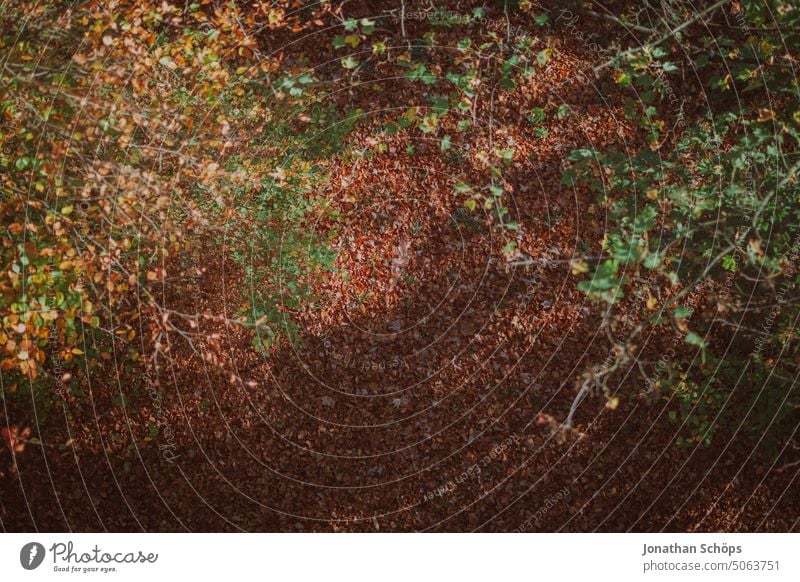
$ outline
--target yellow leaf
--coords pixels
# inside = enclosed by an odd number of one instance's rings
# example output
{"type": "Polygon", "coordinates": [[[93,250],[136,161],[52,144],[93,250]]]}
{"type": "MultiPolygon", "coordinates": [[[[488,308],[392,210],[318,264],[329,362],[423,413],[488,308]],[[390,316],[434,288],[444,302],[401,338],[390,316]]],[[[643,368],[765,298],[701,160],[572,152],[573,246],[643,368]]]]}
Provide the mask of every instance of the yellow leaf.
{"type": "Polygon", "coordinates": [[[584,261],[571,261],[570,265],[572,274],[576,276],[588,272],[589,268],[588,264],[584,261]]]}

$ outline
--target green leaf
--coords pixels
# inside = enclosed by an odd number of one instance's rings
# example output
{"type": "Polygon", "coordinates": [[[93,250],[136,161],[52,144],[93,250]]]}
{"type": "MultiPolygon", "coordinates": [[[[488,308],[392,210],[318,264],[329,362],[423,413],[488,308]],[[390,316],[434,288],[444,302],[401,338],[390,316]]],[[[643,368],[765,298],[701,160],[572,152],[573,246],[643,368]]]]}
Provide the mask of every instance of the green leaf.
{"type": "Polygon", "coordinates": [[[351,56],[347,56],[341,60],[342,66],[347,69],[354,69],[358,67],[359,61],[351,56]]]}
{"type": "Polygon", "coordinates": [[[543,50],[538,53],[536,58],[539,65],[543,66],[547,64],[551,58],[553,53],[552,49],[548,48],[543,50]]]}
{"type": "Polygon", "coordinates": [[[704,339],[694,332],[688,332],[685,337],[684,340],[686,344],[691,345],[697,346],[702,348],[706,347],[706,343],[704,339]]]}
{"type": "Polygon", "coordinates": [[[737,265],[736,261],[733,256],[727,255],[722,258],[722,266],[724,270],[731,271],[736,271],[737,265]]]}
{"type": "Polygon", "coordinates": [[[539,107],[535,107],[529,112],[528,119],[529,123],[534,124],[539,123],[545,120],[546,116],[544,109],[539,107]]]}
{"type": "Polygon", "coordinates": [[[367,18],[363,18],[360,22],[362,32],[367,35],[371,34],[375,28],[375,22],[367,18]]]}
{"type": "Polygon", "coordinates": [[[640,213],[636,215],[633,225],[633,232],[637,234],[642,234],[650,230],[654,225],[657,212],[655,208],[651,206],[647,206],[640,213]]]}
{"type": "Polygon", "coordinates": [[[643,263],[644,267],[648,269],[656,269],[661,265],[663,257],[660,253],[650,253],[645,259],[643,263]]]}

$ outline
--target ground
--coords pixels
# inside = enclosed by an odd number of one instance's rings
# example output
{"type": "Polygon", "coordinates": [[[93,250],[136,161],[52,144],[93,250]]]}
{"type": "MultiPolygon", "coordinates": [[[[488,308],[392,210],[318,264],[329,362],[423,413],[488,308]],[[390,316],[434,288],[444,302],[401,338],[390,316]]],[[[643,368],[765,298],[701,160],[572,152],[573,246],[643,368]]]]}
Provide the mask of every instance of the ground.
{"type": "MultiPolygon", "coordinates": [[[[581,248],[598,248],[604,233],[602,214],[589,194],[560,184],[560,164],[569,149],[586,143],[615,144],[631,137],[617,102],[576,73],[603,60],[584,43],[564,31],[548,41],[558,49],[546,72],[492,103],[493,122],[502,129],[477,136],[470,145],[477,149],[482,138],[515,145],[522,154],[506,177],[524,232],[519,244],[534,264],[512,267],[503,258],[504,239],[493,229],[466,214],[449,178],[479,169],[475,159],[449,159],[439,152],[439,138],[421,139],[402,133],[386,138],[386,155],[332,158],[320,194],[332,210],[309,228],[335,234],[336,270],[315,283],[315,303],[294,313],[300,336],[264,354],[252,349],[250,332],[213,317],[201,318],[202,340],[193,348],[173,339],[172,359],[156,378],[143,378],[139,385],[115,371],[94,380],[82,407],[50,412],[40,438],[46,446],[30,446],[0,478],[0,523],[5,530],[78,531],[770,531],[795,529],[800,511],[796,472],[782,470],[761,444],[740,434],[721,434],[711,445],[680,449],[674,444],[681,425],[668,420],[669,398],[638,396],[641,380],[632,375],[620,380],[618,406],[599,394],[586,399],[577,413],[575,431],[557,430],[575,396],[576,379],[589,363],[605,360],[611,345],[598,331],[596,308],[577,291],[569,261],[581,248]],[[571,104],[576,122],[549,121],[547,137],[534,140],[523,116],[531,107],[563,102],[571,104]],[[138,395],[124,408],[110,402],[119,391],[138,395]],[[146,397],[149,382],[155,382],[165,397],[157,404],[146,397]],[[157,422],[160,436],[142,439],[145,427],[157,422]],[[413,139],[417,151],[405,152],[413,139]]],[[[232,316],[249,295],[244,274],[222,247],[194,240],[196,280],[169,301],[180,312],[232,316]]],[[[352,150],[373,144],[387,109],[407,107],[417,97],[391,78],[334,93],[340,105],[368,112],[346,140],[352,150]]],[[[292,57],[326,66],[329,41],[314,38],[291,48],[292,57]]],[[[670,337],[645,338],[656,352],[670,337]]]]}

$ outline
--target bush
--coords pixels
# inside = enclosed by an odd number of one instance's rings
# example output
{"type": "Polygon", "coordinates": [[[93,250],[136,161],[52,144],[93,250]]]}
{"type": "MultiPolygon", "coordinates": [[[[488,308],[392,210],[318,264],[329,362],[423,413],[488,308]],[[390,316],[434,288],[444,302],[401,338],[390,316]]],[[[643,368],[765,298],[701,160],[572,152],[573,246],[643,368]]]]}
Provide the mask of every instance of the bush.
{"type": "Polygon", "coordinates": [[[741,2],[732,7],[716,3],[680,33],[619,52],[610,63],[616,86],[626,92],[626,117],[640,127],[640,146],[627,151],[584,149],[571,151],[564,180],[567,184],[587,186],[598,195],[597,204],[606,210],[610,226],[602,246],[603,259],[596,260],[578,286],[590,297],[608,304],[612,313],[620,313],[622,305],[632,297],[642,298],[645,315],[624,343],[630,346],[660,329],[673,327],[688,348],[678,357],[638,365],[650,388],[668,388],[678,397],[682,419],[694,427],[690,440],[708,443],[727,407],[740,400],[733,393],[747,391],[746,403],[771,401],[768,418],[776,420],[799,401],[791,379],[798,372],[796,323],[800,298],[796,290],[800,271],[800,189],[797,182],[800,111],[797,107],[797,85],[789,64],[797,55],[800,12],[787,3],[741,2]],[[704,298],[696,311],[686,301],[692,295],[704,298]]]}
{"type": "MultiPolygon", "coordinates": [[[[304,229],[307,211],[315,205],[309,189],[321,173],[308,162],[323,151],[318,129],[296,124],[292,114],[313,100],[314,79],[302,69],[281,78],[274,60],[255,54],[254,40],[220,32],[235,18],[254,24],[254,14],[241,15],[233,3],[217,8],[150,2],[91,4],[8,2],[0,15],[5,66],[0,74],[7,91],[0,107],[3,116],[0,213],[5,229],[0,255],[3,275],[0,279],[0,367],[4,373],[3,395],[32,391],[48,402],[59,402],[84,376],[111,364],[112,354],[141,369],[153,352],[169,357],[169,335],[192,341],[199,314],[178,313],[163,299],[195,274],[187,261],[194,237],[222,243],[220,233],[234,233],[228,248],[257,279],[251,305],[235,323],[251,326],[262,343],[264,322],[286,322],[280,288],[288,287],[293,308],[303,299],[304,282],[318,266],[331,264],[325,241],[304,229]]],[[[291,18],[276,10],[269,13],[271,27],[301,27],[309,17],[306,10],[291,18]]],[[[283,333],[277,326],[269,334],[283,333]]]]}

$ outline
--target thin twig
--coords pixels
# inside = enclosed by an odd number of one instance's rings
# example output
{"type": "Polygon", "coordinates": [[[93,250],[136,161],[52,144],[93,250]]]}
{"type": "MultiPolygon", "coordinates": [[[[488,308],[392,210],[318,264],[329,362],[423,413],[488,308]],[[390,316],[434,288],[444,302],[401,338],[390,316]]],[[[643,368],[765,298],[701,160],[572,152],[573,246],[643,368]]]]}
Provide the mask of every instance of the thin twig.
{"type": "MultiPolygon", "coordinates": [[[[658,45],[679,33],[707,15],[728,2],[728,0],[720,0],[708,8],[700,12],[696,15],[679,26],[671,30],[666,34],[654,41],[642,46],[629,49],[623,52],[620,56],[625,57],[648,50],[658,45]]],[[[607,61],[593,68],[593,72],[596,74],[613,64],[618,59],[614,58],[607,61]]]]}
{"type": "Polygon", "coordinates": [[[581,12],[588,15],[606,20],[620,25],[626,28],[650,34],[654,34],[658,32],[657,30],[626,22],[610,14],[601,14],[591,10],[582,10],[581,12]]]}

